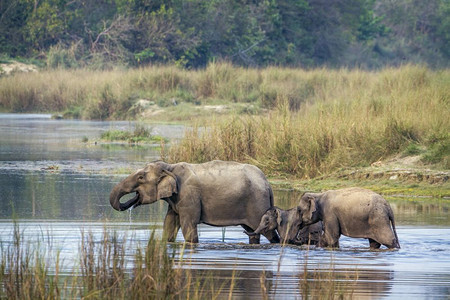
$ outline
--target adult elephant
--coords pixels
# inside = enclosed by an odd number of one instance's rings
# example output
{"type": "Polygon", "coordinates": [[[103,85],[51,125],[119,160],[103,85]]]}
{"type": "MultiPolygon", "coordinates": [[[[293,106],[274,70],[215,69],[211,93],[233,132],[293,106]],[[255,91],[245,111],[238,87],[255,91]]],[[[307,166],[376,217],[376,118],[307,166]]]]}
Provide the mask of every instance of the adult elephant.
{"type": "MultiPolygon", "coordinates": [[[[164,235],[168,241],[174,241],[180,227],[186,242],[198,243],[197,225],[201,223],[216,226],[224,226],[241,225],[246,231],[252,231],[257,228],[262,215],[273,206],[273,193],[271,187],[262,171],[253,165],[222,161],[213,161],[201,164],[193,164],[185,163],[169,164],[159,161],[149,164],[133,173],[116,185],[110,195],[110,204],[115,209],[121,211],[144,204],[150,204],[160,199],[164,200],[169,204],[164,223],[164,235]],[[136,193],[133,198],[124,203],[120,202],[121,197],[131,193],[136,193]]],[[[278,234],[273,230],[263,234],[271,242],[279,242],[278,234]]],[[[259,243],[261,235],[249,236],[249,243],[259,243]]]]}
{"type": "Polygon", "coordinates": [[[391,208],[388,202],[380,195],[370,190],[359,188],[344,188],[346,189],[332,190],[321,193],[305,193],[301,198],[298,208],[300,211],[302,223],[300,227],[323,221],[323,235],[320,242],[320,246],[325,247],[339,247],[339,238],[341,234],[349,237],[360,238],[367,238],[370,244],[370,248],[377,249],[383,244],[389,248],[400,248],[395,226],[394,216],[391,208]]]}

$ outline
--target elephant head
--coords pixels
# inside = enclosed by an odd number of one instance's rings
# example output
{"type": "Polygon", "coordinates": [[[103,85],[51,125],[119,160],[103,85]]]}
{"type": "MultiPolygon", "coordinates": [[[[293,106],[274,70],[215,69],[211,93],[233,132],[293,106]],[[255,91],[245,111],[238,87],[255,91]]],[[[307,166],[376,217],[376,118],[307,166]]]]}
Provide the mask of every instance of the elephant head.
{"type": "Polygon", "coordinates": [[[316,198],[313,194],[305,193],[301,198],[298,207],[301,217],[301,223],[300,227],[303,228],[303,227],[314,223],[318,221],[318,212],[317,208],[318,204],[317,203],[316,198]]]}
{"type": "Polygon", "coordinates": [[[257,229],[253,232],[251,232],[245,231],[246,235],[253,236],[258,234],[267,232],[272,230],[277,229],[278,225],[277,220],[278,216],[277,209],[278,208],[272,207],[261,217],[261,220],[259,225],[257,229]]]}
{"type": "Polygon", "coordinates": [[[244,232],[250,236],[266,232],[272,230],[277,229],[282,241],[291,243],[295,241],[298,233],[301,221],[299,213],[297,207],[288,210],[284,210],[277,207],[273,207],[266,212],[261,218],[260,224],[257,229],[253,232],[244,232]]]}
{"type": "Polygon", "coordinates": [[[171,197],[173,194],[178,192],[176,176],[172,173],[164,168],[164,164],[160,163],[150,163],[145,168],[137,170],[136,172],[130,175],[115,186],[110,195],[110,204],[115,209],[121,211],[144,204],[149,204],[161,199],[171,197]],[[120,199],[124,196],[135,192],[135,196],[131,199],[124,203],[120,203],[120,199]]]}

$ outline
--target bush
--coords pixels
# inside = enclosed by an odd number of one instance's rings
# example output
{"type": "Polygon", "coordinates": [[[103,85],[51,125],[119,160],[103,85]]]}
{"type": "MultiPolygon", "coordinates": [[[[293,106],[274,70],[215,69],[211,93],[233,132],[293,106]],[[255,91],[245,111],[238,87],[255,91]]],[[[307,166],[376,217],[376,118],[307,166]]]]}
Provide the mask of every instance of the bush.
{"type": "Polygon", "coordinates": [[[46,62],[48,68],[56,69],[57,68],[71,68],[78,67],[78,64],[75,52],[76,47],[74,47],[67,49],[59,45],[50,47],[48,52],[46,62]]]}

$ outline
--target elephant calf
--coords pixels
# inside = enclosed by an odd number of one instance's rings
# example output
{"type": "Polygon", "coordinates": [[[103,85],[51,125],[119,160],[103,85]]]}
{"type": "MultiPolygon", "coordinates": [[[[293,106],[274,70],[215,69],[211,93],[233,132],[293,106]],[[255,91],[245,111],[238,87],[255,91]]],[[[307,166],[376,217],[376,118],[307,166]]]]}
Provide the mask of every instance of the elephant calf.
{"type": "Polygon", "coordinates": [[[281,209],[277,207],[272,207],[262,216],[258,228],[253,232],[249,232],[245,231],[246,234],[250,236],[266,232],[267,231],[277,230],[280,236],[282,242],[299,245],[306,244],[310,244],[315,245],[319,243],[322,232],[322,222],[318,222],[309,226],[306,226],[299,231],[301,220],[297,207],[286,210],[281,209]]]}
{"type": "Polygon", "coordinates": [[[359,188],[344,188],[346,189],[332,190],[322,193],[306,193],[302,196],[298,206],[301,216],[301,221],[300,228],[321,221],[322,221],[324,232],[320,242],[320,246],[325,247],[339,247],[339,239],[341,234],[349,237],[360,238],[368,238],[371,249],[378,249],[382,244],[389,248],[400,248],[398,237],[396,232],[393,212],[388,202],[380,195],[370,190],[359,188]]]}

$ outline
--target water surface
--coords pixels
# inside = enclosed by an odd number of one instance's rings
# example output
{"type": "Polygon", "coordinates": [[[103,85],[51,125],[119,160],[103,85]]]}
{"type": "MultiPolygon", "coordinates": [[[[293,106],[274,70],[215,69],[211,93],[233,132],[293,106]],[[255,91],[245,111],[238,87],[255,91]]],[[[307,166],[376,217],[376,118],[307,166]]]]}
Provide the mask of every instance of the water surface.
{"type": "MultiPolygon", "coordinates": [[[[98,240],[106,229],[115,231],[144,247],[153,229],[160,235],[167,205],[161,201],[154,204],[139,207],[129,212],[116,212],[110,207],[108,198],[111,187],[127,175],[125,170],[143,167],[146,162],[159,158],[158,146],[134,147],[119,145],[103,145],[95,142],[103,131],[116,128],[127,129],[135,125],[130,122],[109,122],[53,120],[47,115],[26,115],[0,114],[0,240],[3,247],[12,242],[13,218],[17,222],[25,241],[33,244],[42,243],[43,238],[51,241],[51,251],[59,251],[64,262],[63,266],[69,274],[78,256],[82,232],[92,232],[98,240]],[[88,139],[88,143],[81,142],[84,137],[88,139]]],[[[185,249],[183,260],[190,259],[183,267],[199,272],[211,270],[214,280],[221,282],[236,277],[234,295],[245,299],[261,296],[260,276],[264,272],[267,292],[272,298],[301,298],[301,279],[308,275],[311,282],[323,281],[332,271],[334,279],[351,289],[355,298],[375,298],[448,299],[450,292],[450,235],[449,200],[431,199],[387,198],[394,210],[399,238],[402,248],[398,250],[369,251],[367,240],[341,237],[341,249],[333,251],[310,247],[270,245],[263,237],[261,246],[248,245],[248,239],[241,227],[227,227],[224,232],[222,228],[199,225],[199,245],[185,249]]],[[[275,190],[276,205],[285,208],[293,207],[298,199],[299,192],[275,190]]],[[[182,126],[162,125],[153,125],[154,132],[172,139],[181,137],[184,130],[182,126]]],[[[127,255],[132,262],[134,249],[127,249],[127,255]]],[[[176,260],[181,259],[180,248],[174,246],[177,252],[176,260]]],[[[176,240],[181,243],[183,238],[180,232],[176,240]]],[[[229,293],[226,288],[222,292],[225,298],[229,293]]]]}

